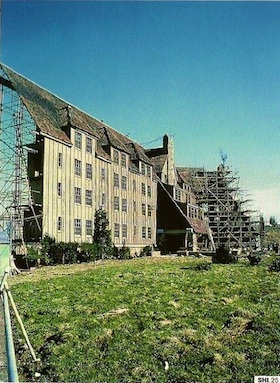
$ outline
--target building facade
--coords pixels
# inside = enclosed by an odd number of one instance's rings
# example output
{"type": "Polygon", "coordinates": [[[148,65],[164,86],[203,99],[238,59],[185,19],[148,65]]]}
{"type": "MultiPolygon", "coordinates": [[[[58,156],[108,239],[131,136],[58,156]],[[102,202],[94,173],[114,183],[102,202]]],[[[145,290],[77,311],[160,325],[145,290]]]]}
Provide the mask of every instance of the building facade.
{"type": "MultiPolygon", "coordinates": [[[[101,207],[106,212],[113,242],[116,247],[126,246],[130,248],[132,254],[139,254],[145,246],[150,246],[156,243],[156,219],[157,189],[152,164],[141,146],[102,122],[85,113],[6,67],[2,64],[2,75],[1,79],[2,89],[7,88],[14,93],[18,104],[16,109],[20,108],[31,117],[36,138],[27,146],[27,171],[31,194],[29,206],[24,208],[24,233],[25,241],[38,241],[46,234],[61,242],[92,242],[95,212],[101,207]]],[[[20,122],[24,126],[24,118],[20,122]]]]}

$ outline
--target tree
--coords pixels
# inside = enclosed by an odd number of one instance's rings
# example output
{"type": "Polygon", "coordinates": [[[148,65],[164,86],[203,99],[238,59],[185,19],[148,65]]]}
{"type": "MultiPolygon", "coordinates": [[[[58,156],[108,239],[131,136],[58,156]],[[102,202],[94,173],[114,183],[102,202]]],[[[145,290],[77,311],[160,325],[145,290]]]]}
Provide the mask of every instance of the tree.
{"type": "Polygon", "coordinates": [[[278,224],[275,217],[273,216],[271,216],[269,220],[269,222],[272,228],[278,228],[278,224]]]}
{"type": "Polygon", "coordinates": [[[112,249],[111,234],[110,230],[108,229],[109,221],[107,217],[106,212],[101,208],[99,208],[95,213],[94,226],[93,241],[100,246],[101,256],[102,260],[103,259],[107,257],[111,254],[112,249]]]}

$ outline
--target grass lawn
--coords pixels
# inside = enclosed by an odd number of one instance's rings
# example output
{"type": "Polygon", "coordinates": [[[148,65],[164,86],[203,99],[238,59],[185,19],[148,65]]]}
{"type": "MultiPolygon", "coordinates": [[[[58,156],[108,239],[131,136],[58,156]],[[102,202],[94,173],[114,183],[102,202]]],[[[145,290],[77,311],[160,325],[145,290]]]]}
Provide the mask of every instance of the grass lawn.
{"type": "Polygon", "coordinates": [[[20,381],[34,380],[34,372],[38,371],[42,374],[38,381],[75,382],[175,382],[208,382],[215,383],[252,382],[254,375],[280,375],[280,349],[279,306],[280,294],[279,273],[268,271],[264,262],[257,266],[251,266],[246,262],[230,265],[212,265],[211,270],[199,270],[196,265],[206,260],[170,257],[150,258],[40,268],[31,273],[10,278],[9,284],[36,353],[41,359],[41,364],[36,367],[26,349],[18,325],[15,331],[15,340],[19,359],[20,381]]]}

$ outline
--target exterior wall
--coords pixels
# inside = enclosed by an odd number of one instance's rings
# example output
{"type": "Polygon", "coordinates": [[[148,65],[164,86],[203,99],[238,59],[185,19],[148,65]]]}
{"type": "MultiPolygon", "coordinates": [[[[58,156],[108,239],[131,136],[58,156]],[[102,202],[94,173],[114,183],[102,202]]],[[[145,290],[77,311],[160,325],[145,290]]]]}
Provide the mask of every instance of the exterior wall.
{"type": "Polygon", "coordinates": [[[110,215],[109,214],[110,227],[114,244],[118,247],[125,245],[131,248],[133,252],[139,252],[138,250],[145,246],[154,244],[156,240],[156,215],[154,207],[156,206],[156,184],[152,179],[152,171],[147,175],[147,165],[140,162],[140,172],[134,172],[129,169],[129,155],[112,147],[111,152],[112,164],[109,169],[112,185],[109,191],[110,215]],[[117,176],[119,187],[115,184],[114,180],[117,176]],[[148,194],[148,188],[152,191],[148,194]],[[116,157],[119,159],[116,164],[116,157]],[[142,175],[142,168],[144,169],[142,175]]]}
{"type": "Polygon", "coordinates": [[[80,131],[81,148],[77,148],[75,144],[75,130],[71,128],[72,147],[44,136],[43,181],[43,233],[55,237],[57,241],[68,242],[92,242],[92,236],[87,233],[86,224],[91,221],[93,233],[95,211],[101,207],[106,211],[112,236],[113,243],[118,247],[125,246],[130,247],[132,253],[139,253],[142,248],[156,243],[156,182],[153,181],[151,168],[147,171],[148,165],[140,162],[140,172],[131,171],[129,167],[130,160],[128,154],[111,147],[110,151],[111,161],[106,159],[96,156],[96,149],[97,143],[96,139],[80,131]],[[86,152],[86,137],[91,138],[92,142],[92,153],[86,152]],[[81,175],[75,175],[75,160],[80,161],[81,169],[81,175]],[[81,233],[75,232],[74,224],[75,220],[80,220],[81,226],[81,233]],[[89,164],[92,169],[92,177],[87,177],[86,168],[89,164]],[[91,206],[86,201],[86,196],[90,191],[92,194],[91,206]],[[80,194],[80,200],[77,201],[77,189],[80,194]],[[115,181],[116,176],[118,180],[118,187],[115,181]],[[117,164],[114,156],[118,156],[117,164]]]}

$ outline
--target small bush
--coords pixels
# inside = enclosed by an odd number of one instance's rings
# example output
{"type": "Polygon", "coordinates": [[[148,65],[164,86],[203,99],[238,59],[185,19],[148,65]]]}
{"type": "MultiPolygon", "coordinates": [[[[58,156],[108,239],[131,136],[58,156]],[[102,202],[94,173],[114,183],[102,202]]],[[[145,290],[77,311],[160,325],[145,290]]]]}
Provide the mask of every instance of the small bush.
{"type": "Polygon", "coordinates": [[[116,259],[122,259],[122,260],[126,259],[130,259],[132,258],[131,256],[130,249],[128,247],[122,246],[121,248],[117,248],[115,245],[112,249],[112,257],[116,259]]]}
{"type": "Polygon", "coordinates": [[[118,252],[118,258],[121,259],[129,259],[131,258],[130,249],[127,247],[124,246],[120,248],[118,252]]]}
{"type": "Polygon", "coordinates": [[[39,264],[40,262],[41,255],[40,254],[39,249],[34,246],[27,246],[27,253],[24,257],[24,260],[25,258],[27,262],[29,267],[34,266],[39,264]]]}
{"type": "Polygon", "coordinates": [[[247,258],[248,258],[250,265],[253,266],[257,265],[261,262],[262,258],[262,256],[260,254],[256,253],[250,253],[247,258]]]}
{"type": "Polygon", "coordinates": [[[234,253],[229,250],[225,245],[221,245],[221,246],[217,248],[216,252],[212,257],[212,262],[218,264],[216,263],[223,264],[228,264],[237,263],[238,261],[238,256],[234,253]]]}
{"type": "Polygon", "coordinates": [[[41,258],[42,264],[46,265],[50,265],[53,264],[52,261],[52,248],[55,243],[55,239],[46,234],[43,238],[41,244],[41,258]]]}
{"type": "Polygon", "coordinates": [[[145,247],[141,250],[140,255],[141,257],[150,256],[152,255],[152,250],[151,246],[147,246],[145,247]]]}
{"type": "Polygon", "coordinates": [[[193,270],[202,271],[206,271],[211,269],[212,264],[209,262],[202,262],[192,267],[193,270]]]}
{"type": "Polygon", "coordinates": [[[280,258],[277,258],[273,260],[271,264],[270,264],[268,268],[270,270],[268,271],[273,271],[280,272],[280,258]]]}
{"type": "Polygon", "coordinates": [[[88,262],[95,261],[101,259],[102,255],[101,247],[99,244],[95,243],[83,243],[79,246],[80,250],[78,253],[77,258],[78,263],[79,262],[88,262]]]}

